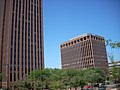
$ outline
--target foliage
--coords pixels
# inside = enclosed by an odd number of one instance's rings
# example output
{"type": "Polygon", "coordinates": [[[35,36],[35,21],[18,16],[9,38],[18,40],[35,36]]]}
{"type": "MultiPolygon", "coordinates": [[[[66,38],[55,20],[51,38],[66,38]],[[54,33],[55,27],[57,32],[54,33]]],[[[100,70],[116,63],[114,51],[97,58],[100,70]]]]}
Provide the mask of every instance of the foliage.
{"type": "MultiPolygon", "coordinates": [[[[120,67],[118,67],[116,66],[116,62],[114,60],[114,55],[110,55],[107,57],[111,60],[112,66],[110,69],[110,77],[108,78],[112,79],[112,81],[116,82],[116,80],[120,81],[120,67]]],[[[114,49],[120,49],[120,42],[114,41],[116,42],[112,42],[112,40],[110,39],[108,40],[106,40],[106,46],[109,46],[114,49]]]]}
{"type": "Polygon", "coordinates": [[[103,71],[99,68],[91,68],[87,69],[84,75],[84,77],[88,84],[89,83],[100,83],[104,81],[105,80],[105,76],[103,71]]]}
{"type": "Polygon", "coordinates": [[[120,46],[120,42],[114,41],[116,42],[112,42],[112,40],[111,39],[104,41],[106,42],[106,46],[110,46],[112,48],[118,48],[119,50],[120,46]]]}
{"type": "Polygon", "coordinates": [[[0,83],[2,80],[3,75],[1,73],[0,75],[0,83]]]}
{"type": "Polygon", "coordinates": [[[113,56],[109,56],[110,60],[111,60],[112,66],[110,69],[110,79],[116,83],[116,81],[119,81],[120,79],[120,67],[117,67],[117,65],[115,61],[114,60],[114,56],[112,55],[113,56]]]}
{"type": "Polygon", "coordinates": [[[81,87],[88,83],[93,83],[102,82],[104,80],[104,76],[102,71],[99,69],[94,68],[83,70],[65,69],[67,70],[61,69],[47,69],[49,68],[42,70],[37,70],[33,71],[26,77],[26,81],[24,82],[20,82],[16,84],[16,87],[21,88],[32,89],[39,90],[43,89],[56,90],[61,90],[69,88],[69,89],[74,88],[77,90],[77,88],[81,86],[81,87]]]}

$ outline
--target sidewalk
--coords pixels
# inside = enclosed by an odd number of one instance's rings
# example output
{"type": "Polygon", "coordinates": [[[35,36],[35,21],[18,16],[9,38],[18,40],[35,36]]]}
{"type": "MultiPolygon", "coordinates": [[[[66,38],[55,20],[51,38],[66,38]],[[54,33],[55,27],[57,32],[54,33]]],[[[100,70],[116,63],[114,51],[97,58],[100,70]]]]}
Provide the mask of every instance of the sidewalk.
{"type": "Polygon", "coordinates": [[[106,88],[106,90],[120,90],[120,88],[106,88]]]}

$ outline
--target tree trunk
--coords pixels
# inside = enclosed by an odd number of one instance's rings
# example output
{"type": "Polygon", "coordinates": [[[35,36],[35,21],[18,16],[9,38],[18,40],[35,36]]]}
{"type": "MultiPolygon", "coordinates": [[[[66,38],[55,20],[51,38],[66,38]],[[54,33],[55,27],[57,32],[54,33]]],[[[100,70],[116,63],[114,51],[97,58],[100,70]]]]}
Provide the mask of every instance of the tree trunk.
{"type": "Polygon", "coordinates": [[[83,90],[83,86],[81,86],[81,90],[83,90]]]}
{"type": "Polygon", "coordinates": [[[75,90],[77,90],[77,87],[75,87],[75,90]]]}

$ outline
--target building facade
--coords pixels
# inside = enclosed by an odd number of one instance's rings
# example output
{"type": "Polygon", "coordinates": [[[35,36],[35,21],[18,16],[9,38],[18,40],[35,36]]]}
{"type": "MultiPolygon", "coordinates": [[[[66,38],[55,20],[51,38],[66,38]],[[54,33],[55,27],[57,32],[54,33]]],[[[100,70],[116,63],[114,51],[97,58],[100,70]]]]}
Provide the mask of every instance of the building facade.
{"type": "MultiPolygon", "coordinates": [[[[112,62],[108,63],[109,69],[109,75],[112,76],[113,72],[114,74],[113,69],[115,71],[116,74],[117,72],[115,70],[118,70],[119,72],[118,73],[120,73],[120,64],[120,60],[116,61],[118,60],[113,60],[112,62]]],[[[119,82],[119,79],[118,80],[119,82]]]]}
{"type": "Polygon", "coordinates": [[[110,69],[115,66],[116,67],[118,67],[119,69],[120,65],[120,59],[119,61],[115,61],[110,63],[108,63],[109,69],[110,69]]]}
{"type": "Polygon", "coordinates": [[[94,67],[103,68],[108,68],[108,62],[106,53],[106,49],[105,44],[104,37],[89,33],[85,33],[87,34],[84,34],[80,36],[74,38],[68,41],[63,43],[60,45],[61,49],[61,56],[62,68],[65,69],[73,68],[74,69],[82,69],[94,67]]]}
{"type": "Polygon", "coordinates": [[[32,71],[36,69],[40,69],[40,70],[44,68],[44,50],[43,31],[43,25],[42,6],[42,0],[0,0],[0,73],[4,74],[3,75],[3,77],[1,85],[3,87],[11,86],[13,83],[19,80],[23,80],[25,79],[25,75],[32,71]]]}

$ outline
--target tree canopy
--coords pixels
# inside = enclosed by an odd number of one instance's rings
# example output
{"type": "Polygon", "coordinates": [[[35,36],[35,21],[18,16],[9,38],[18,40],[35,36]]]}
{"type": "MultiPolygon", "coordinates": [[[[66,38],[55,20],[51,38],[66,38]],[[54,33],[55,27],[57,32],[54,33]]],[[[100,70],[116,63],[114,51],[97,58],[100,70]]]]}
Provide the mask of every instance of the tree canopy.
{"type": "Polygon", "coordinates": [[[0,72],[0,83],[2,80],[2,76],[3,76],[0,72]]]}
{"type": "Polygon", "coordinates": [[[115,48],[120,49],[120,42],[115,41],[114,43],[111,39],[104,41],[106,42],[106,46],[110,46],[111,48],[115,48]]]}
{"type": "Polygon", "coordinates": [[[23,88],[23,87],[29,89],[35,88],[33,89],[37,90],[41,90],[42,88],[46,88],[52,90],[61,90],[69,88],[69,89],[74,88],[77,90],[78,87],[81,87],[87,84],[88,83],[96,83],[103,82],[105,77],[102,70],[98,68],[92,68],[83,70],[67,69],[49,69],[47,68],[43,70],[37,70],[33,71],[28,75],[27,75],[26,79],[27,80],[21,83],[20,82],[16,84],[16,87],[23,88]]]}

